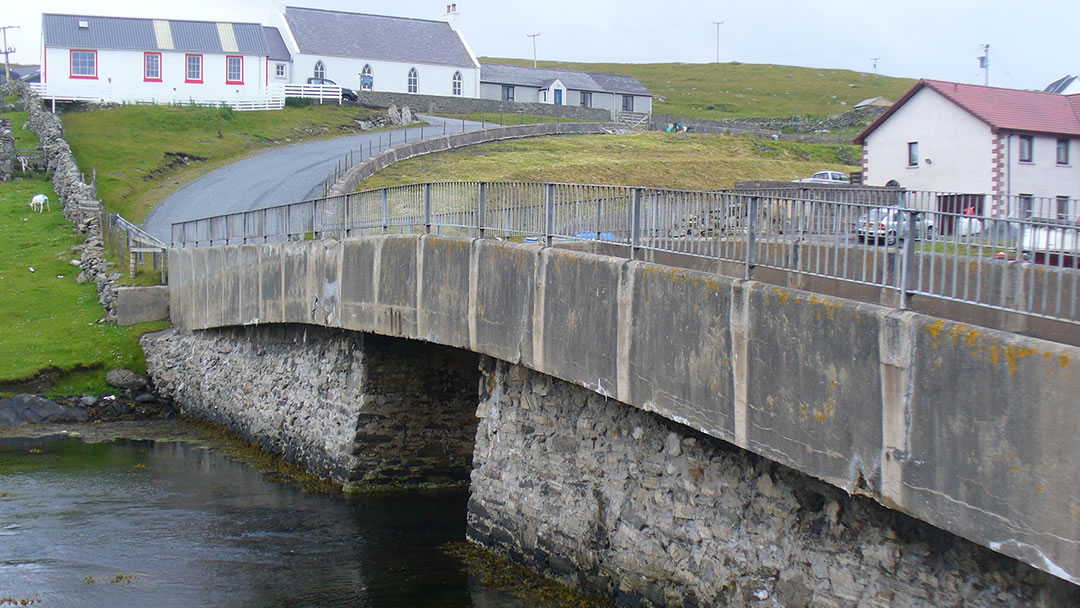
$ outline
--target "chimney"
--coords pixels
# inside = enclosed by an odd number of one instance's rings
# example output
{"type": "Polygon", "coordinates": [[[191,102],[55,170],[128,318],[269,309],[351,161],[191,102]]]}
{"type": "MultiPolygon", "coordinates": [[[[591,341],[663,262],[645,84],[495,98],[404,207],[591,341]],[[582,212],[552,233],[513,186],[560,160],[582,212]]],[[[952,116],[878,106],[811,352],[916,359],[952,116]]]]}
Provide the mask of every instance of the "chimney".
{"type": "Polygon", "coordinates": [[[445,19],[449,24],[452,30],[456,31],[458,30],[459,12],[458,14],[456,3],[447,4],[445,19]]]}

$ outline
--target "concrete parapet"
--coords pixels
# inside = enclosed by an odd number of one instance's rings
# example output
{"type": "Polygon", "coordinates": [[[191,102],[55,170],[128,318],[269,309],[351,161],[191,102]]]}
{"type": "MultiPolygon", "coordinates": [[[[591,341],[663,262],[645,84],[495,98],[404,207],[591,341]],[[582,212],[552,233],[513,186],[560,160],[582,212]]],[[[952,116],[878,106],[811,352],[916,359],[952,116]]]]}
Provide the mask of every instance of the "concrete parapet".
{"type": "Polygon", "coordinates": [[[1075,395],[1080,394],[1080,348],[794,289],[565,249],[431,236],[402,235],[255,246],[260,264],[236,264],[236,272],[257,274],[260,279],[235,278],[222,247],[170,251],[173,323],[193,330],[252,322],[223,304],[223,294],[241,285],[240,310],[256,297],[262,323],[307,323],[435,342],[496,357],[570,382],[748,449],[853,493],[863,495],[1072,582],[1080,580],[1080,453],[1073,448],[1080,424],[1075,395]]]}
{"type": "Polygon", "coordinates": [[[127,287],[117,287],[116,311],[118,326],[126,326],[149,321],[165,320],[169,318],[169,290],[167,286],[159,286],[127,287]]]}

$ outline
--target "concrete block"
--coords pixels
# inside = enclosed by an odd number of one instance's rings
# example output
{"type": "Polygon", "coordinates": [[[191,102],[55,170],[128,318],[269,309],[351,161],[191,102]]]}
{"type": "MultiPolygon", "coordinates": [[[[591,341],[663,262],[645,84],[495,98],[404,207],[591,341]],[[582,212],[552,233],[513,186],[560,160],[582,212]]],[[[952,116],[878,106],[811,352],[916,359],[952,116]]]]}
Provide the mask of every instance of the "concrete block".
{"type": "Polygon", "coordinates": [[[170,301],[170,288],[164,284],[157,286],[127,287],[118,287],[116,303],[117,323],[120,327],[143,322],[169,319],[170,301]]]}
{"type": "Polygon", "coordinates": [[[474,307],[471,312],[475,317],[474,342],[473,349],[501,360],[513,362],[532,359],[532,331],[534,279],[540,248],[535,245],[502,243],[485,240],[473,241],[473,274],[477,283],[474,307]]]}
{"type": "Polygon", "coordinates": [[[416,326],[417,252],[417,241],[419,237],[415,235],[392,235],[381,238],[377,265],[376,288],[375,324],[373,330],[384,335],[417,338],[416,326]]]}
{"type": "Polygon", "coordinates": [[[259,247],[254,245],[241,245],[239,249],[240,282],[239,286],[240,296],[239,318],[241,324],[253,324],[259,322],[259,312],[261,296],[260,292],[261,282],[259,278],[259,247]]]}
{"type": "Polygon", "coordinates": [[[417,333],[420,338],[431,342],[468,349],[470,345],[470,272],[471,268],[470,241],[438,237],[424,236],[419,239],[419,256],[417,260],[417,271],[419,279],[417,309],[417,333]]]}
{"type": "Polygon", "coordinates": [[[313,242],[309,241],[294,241],[281,244],[280,253],[282,262],[283,284],[282,300],[283,308],[283,322],[290,323],[304,323],[309,321],[312,303],[308,288],[310,275],[309,260],[313,242]]]}
{"type": "Polygon", "coordinates": [[[259,318],[261,323],[279,323],[284,321],[283,306],[283,283],[281,250],[283,243],[259,245],[259,259],[258,263],[260,290],[259,318]]]}

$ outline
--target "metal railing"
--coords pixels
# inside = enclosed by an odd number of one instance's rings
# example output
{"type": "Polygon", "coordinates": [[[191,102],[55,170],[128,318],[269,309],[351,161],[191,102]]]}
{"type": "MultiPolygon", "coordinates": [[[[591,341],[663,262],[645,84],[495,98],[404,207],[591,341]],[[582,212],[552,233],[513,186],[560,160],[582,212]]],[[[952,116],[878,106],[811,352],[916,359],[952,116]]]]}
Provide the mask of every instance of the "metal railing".
{"type": "Polygon", "coordinates": [[[111,213],[104,216],[103,239],[105,244],[114,255],[128,262],[129,278],[135,278],[138,266],[145,264],[149,255],[152,269],[160,273],[162,284],[167,280],[167,245],[158,239],[126,220],[118,214],[111,213]]]}
{"type": "Polygon", "coordinates": [[[1080,222],[1060,218],[1064,213],[1080,214],[1080,201],[922,192],[875,188],[816,188],[805,186],[746,192],[677,190],[620,186],[515,182],[439,182],[386,188],[177,223],[172,226],[173,247],[253,243],[380,234],[423,233],[470,237],[489,237],[548,244],[593,241],[625,246],[633,258],[645,250],[736,263],[748,279],[765,270],[796,273],[895,291],[903,308],[914,294],[1072,322],[1080,322],[1080,222]]]}

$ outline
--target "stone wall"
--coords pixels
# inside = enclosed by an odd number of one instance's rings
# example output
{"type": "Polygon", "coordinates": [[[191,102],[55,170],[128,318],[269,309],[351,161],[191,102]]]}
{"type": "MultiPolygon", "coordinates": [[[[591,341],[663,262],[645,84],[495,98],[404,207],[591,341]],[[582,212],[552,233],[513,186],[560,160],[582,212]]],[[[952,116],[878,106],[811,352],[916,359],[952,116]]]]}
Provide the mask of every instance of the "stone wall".
{"type": "Polygon", "coordinates": [[[9,181],[14,174],[16,161],[16,149],[14,135],[11,120],[6,118],[0,118],[0,182],[9,181]]]}
{"type": "Polygon", "coordinates": [[[494,359],[484,358],[467,537],[567,582],[615,598],[617,605],[632,606],[1055,606],[1078,605],[1080,589],[1035,569],[782,466],[662,418],[551,377],[494,359]]]}
{"type": "Polygon", "coordinates": [[[511,102],[498,100],[399,93],[372,91],[356,91],[360,105],[378,108],[387,108],[394,104],[399,107],[407,106],[415,112],[425,113],[462,114],[481,113],[504,114],[509,125],[516,113],[522,113],[527,115],[556,116],[578,120],[595,121],[609,121],[612,115],[608,109],[525,102],[511,102]]]}
{"type": "Polygon", "coordinates": [[[104,308],[106,320],[115,321],[116,284],[121,275],[117,272],[110,272],[110,266],[105,259],[102,235],[101,217],[97,214],[83,215],[79,210],[79,201],[96,201],[96,186],[85,182],[65,137],[61,118],[45,109],[39,96],[22,81],[10,81],[0,86],[0,96],[17,95],[21,97],[29,115],[25,128],[35,133],[41,142],[47,174],[51,177],[53,187],[60,199],[59,203],[63,213],[86,238],[81,254],[79,282],[94,282],[98,292],[99,301],[104,308]]]}
{"type": "Polygon", "coordinates": [[[214,421],[317,474],[348,485],[463,481],[468,478],[475,427],[477,357],[470,353],[416,342],[312,327],[279,325],[194,332],[167,331],[145,336],[141,342],[157,394],[171,397],[184,414],[214,421]]]}

